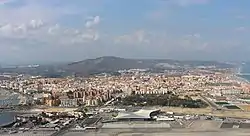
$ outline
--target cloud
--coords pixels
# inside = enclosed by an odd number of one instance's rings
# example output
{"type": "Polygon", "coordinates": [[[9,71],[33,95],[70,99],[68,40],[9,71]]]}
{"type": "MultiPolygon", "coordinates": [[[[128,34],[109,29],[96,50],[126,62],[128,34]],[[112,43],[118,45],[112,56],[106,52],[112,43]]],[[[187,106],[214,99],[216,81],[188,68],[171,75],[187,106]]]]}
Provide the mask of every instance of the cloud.
{"type": "Polygon", "coordinates": [[[155,21],[162,22],[166,20],[166,22],[168,17],[171,17],[172,14],[175,14],[176,10],[176,7],[186,7],[196,5],[203,5],[207,4],[212,0],[161,0],[156,2],[157,8],[153,9],[149,12],[146,12],[145,16],[147,20],[148,19],[152,21],[155,21]]]}
{"type": "Polygon", "coordinates": [[[162,19],[163,17],[164,19],[165,13],[163,10],[156,9],[158,10],[155,10],[147,14],[146,13],[146,18],[149,18],[151,20],[155,20],[153,21],[157,20],[157,21],[162,19]]]}
{"type": "Polygon", "coordinates": [[[0,42],[4,41],[14,45],[22,47],[28,44],[36,45],[40,45],[41,44],[45,46],[49,45],[54,46],[75,45],[73,44],[91,43],[97,41],[100,39],[100,33],[95,29],[83,29],[67,27],[63,26],[59,24],[47,24],[45,23],[41,20],[32,20],[24,24],[15,25],[17,24],[11,24],[11,23],[0,26],[0,42]],[[17,42],[11,42],[13,41],[19,41],[17,42]]]}
{"type": "Polygon", "coordinates": [[[66,16],[78,15],[81,14],[82,19],[86,16],[84,12],[85,11],[83,7],[76,6],[75,4],[65,4],[65,2],[60,1],[56,1],[51,2],[50,0],[36,1],[38,0],[23,0],[22,2],[14,0],[2,1],[4,3],[0,9],[0,31],[1,41],[5,41],[10,44],[14,44],[18,46],[23,46],[26,44],[34,44],[61,45],[81,44],[82,43],[99,41],[101,33],[94,27],[100,23],[100,16],[95,16],[88,19],[85,25],[81,27],[75,28],[71,26],[65,26],[61,20],[66,16]],[[15,41],[19,39],[19,42],[9,42],[10,41],[15,41]],[[13,5],[7,5],[7,3],[13,3],[13,5]],[[59,4],[61,6],[53,6],[53,4],[57,5],[59,4]]]}
{"type": "Polygon", "coordinates": [[[120,36],[115,37],[114,42],[115,43],[120,44],[118,43],[133,44],[146,44],[150,43],[150,40],[148,39],[149,37],[148,38],[148,33],[143,30],[136,30],[138,31],[134,31],[134,32],[129,34],[125,34],[120,36]]]}
{"type": "Polygon", "coordinates": [[[88,29],[84,29],[84,30],[72,28],[67,28],[63,27],[58,24],[57,24],[53,26],[52,26],[47,29],[47,33],[45,35],[49,37],[47,39],[51,40],[49,41],[51,42],[55,42],[55,44],[60,45],[72,45],[77,44],[94,42],[99,40],[100,39],[100,35],[98,31],[99,30],[88,29]]]}
{"type": "Polygon", "coordinates": [[[44,24],[45,23],[41,20],[33,20],[35,19],[31,20],[29,25],[33,28],[35,29],[38,28],[42,27],[44,24]]]}
{"type": "Polygon", "coordinates": [[[209,47],[210,49],[211,45],[208,41],[206,41],[204,37],[200,36],[202,35],[198,33],[193,33],[195,34],[190,34],[182,36],[177,37],[170,39],[170,44],[174,45],[169,49],[173,48],[171,49],[173,49],[177,52],[176,50],[185,50],[187,52],[204,51],[205,53],[209,47]]]}
{"type": "Polygon", "coordinates": [[[58,33],[58,32],[60,29],[60,25],[58,24],[53,25],[55,26],[50,26],[48,29],[48,33],[50,34],[54,34],[58,33]]]}
{"type": "Polygon", "coordinates": [[[5,37],[9,37],[13,38],[18,36],[19,34],[19,37],[23,36],[23,34],[25,34],[27,30],[27,27],[23,24],[17,26],[10,24],[6,24],[1,26],[0,27],[0,36],[5,37]]]}
{"type": "Polygon", "coordinates": [[[19,46],[12,46],[9,48],[13,51],[17,51],[21,50],[19,46]]]}
{"type": "Polygon", "coordinates": [[[11,33],[13,30],[13,26],[11,24],[7,24],[5,25],[4,25],[0,27],[0,31],[5,34],[11,33]]]}
{"type": "Polygon", "coordinates": [[[247,28],[243,26],[235,28],[235,31],[239,31],[242,32],[247,30],[247,28]]]}
{"type": "Polygon", "coordinates": [[[71,41],[73,44],[80,43],[84,43],[91,42],[99,40],[99,32],[92,30],[86,30],[88,31],[80,32],[82,33],[76,35],[76,36],[71,39],[71,41]]]}
{"type": "Polygon", "coordinates": [[[80,7],[74,4],[67,5],[63,4],[66,1],[60,1],[56,0],[50,1],[52,0],[41,0],[43,1],[37,0],[5,0],[5,1],[1,3],[8,3],[6,4],[1,5],[0,10],[0,24],[5,23],[23,23],[34,19],[37,20],[39,19],[45,21],[43,22],[52,23],[57,23],[60,19],[64,19],[66,17],[64,16],[76,15],[80,15],[85,16],[86,11],[86,7],[80,7]]]}
{"type": "MultiPolygon", "coordinates": [[[[235,25],[235,16],[242,13],[233,14],[234,21],[230,18],[223,19],[221,23],[212,22],[218,18],[211,15],[204,10],[199,8],[191,9],[191,12],[185,12],[185,7],[194,6],[200,6],[205,4],[209,4],[213,0],[168,0],[146,1],[141,4],[135,4],[129,9],[123,6],[129,2],[122,3],[111,1],[106,2],[93,1],[89,0],[85,1],[79,0],[74,1],[62,0],[4,0],[0,6],[0,49],[5,55],[0,54],[0,58],[13,58],[13,54],[7,51],[15,51],[21,53],[13,60],[26,56],[22,59],[29,59],[30,54],[35,55],[40,54],[41,59],[46,59],[43,54],[48,54],[52,56],[48,60],[54,57],[54,52],[58,53],[58,59],[65,59],[74,55],[81,59],[82,55],[86,57],[94,57],[98,55],[108,55],[111,53],[128,57],[149,57],[153,56],[181,58],[182,55],[188,58],[188,55],[201,57],[205,52],[214,53],[219,53],[223,49],[228,50],[228,54],[243,46],[249,43],[245,31],[248,32],[248,26],[236,28],[229,27],[235,25]],[[205,12],[210,19],[199,21],[196,16],[192,17],[192,21],[185,22],[193,12],[201,13],[205,12]],[[68,53],[64,58],[61,52],[68,53]],[[105,20],[105,29],[101,25],[105,20]],[[118,11],[122,14],[111,14],[118,11]],[[223,23],[231,23],[224,27],[223,23]],[[228,33],[222,30],[232,31],[232,33],[228,33]],[[111,6],[118,8],[106,9],[111,6]],[[222,42],[227,40],[228,43],[222,42]],[[138,9],[138,5],[142,7],[138,9]]],[[[246,16],[238,16],[237,18],[242,19],[246,16]]],[[[225,16],[223,11],[220,16],[225,16]]]]}
{"type": "Polygon", "coordinates": [[[17,24],[9,23],[5,24],[0,26],[0,35],[3,36],[14,38],[19,37],[23,37],[28,33],[32,31],[37,30],[43,27],[44,26],[45,26],[44,22],[41,20],[34,20],[34,19],[26,23],[17,24]]]}
{"type": "Polygon", "coordinates": [[[189,36],[196,38],[199,38],[197,39],[201,38],[201,35],[199,33],[195,33],[195,34],[189,36]]]}
{"type": "Polygon", "coordinates": [[[173,0],[170,2],[172,2],[180,6],[186,7],[187,6],[196,5],[199,4],[197,5],[205,4],[209,3],[210,0],[173,0]]]}
{"type": "Polygon", "coordinates": [[[56,17],[55,13],[53,13],[52,9],[45,9],[47,8],[40,5],[35,4],[37,3],[27,3],[27,4],[22,6],[13,8],[11,7],[6,7],[0,8],[0,23],[16,23],[16,24],[20,23],[24,23],[31,20],[38,18],[45,21],[50,21],[55,19],[56,17]]]}
{"type": "Polygon", "coordinates": [[[4,5],[14,2],[14,0],[0,0],[0,6],[3,5],[4,5]]]}
{"type": "Polygon", "coordinates": [[[239,19],[247,19],[247,16],[243,15],[238,15],[234,18],[239,19]]]}
{"type": "Polygon", "coordinates": [[[85,24],[85,26],[86,28],[90,28],[94,26],[99,24],[100,22],[100,17],[98,16],[94,16],[96,17],[90,18],[90,20],[88,20],[85,24]]]}
{"type": "Polygon", "coordinates": [[[182,36],[173,36],[169,33],[163,32],[151,32],[144,30],[138,30],[131,33],[126,34],[118,36],[114,38],[114,42],[115,44],[124,45],[140,45],[140,47],[156,48],[161,49],[162,49],[169,52],[170,51],[178,52],[178,50],[184,50],[188,52],[205,50],[210,44],[202,37],[200,33],[195,33],[182,36]]]}

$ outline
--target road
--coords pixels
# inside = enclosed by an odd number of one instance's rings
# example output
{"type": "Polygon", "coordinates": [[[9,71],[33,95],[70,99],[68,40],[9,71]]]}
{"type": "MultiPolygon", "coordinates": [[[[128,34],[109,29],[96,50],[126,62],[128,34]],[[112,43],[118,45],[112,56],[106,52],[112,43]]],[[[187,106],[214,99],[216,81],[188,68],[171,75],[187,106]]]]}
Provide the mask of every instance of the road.
{"type": "MultiPolygon", "coordinates": [[[[80,121],[74,121],[72,122],[68,125],[62,128],[58,131],[52,134],[51,136],[60,136],[70,131],[68,130],[73,127],[77,124],[80,124],[80,121]]],[[[83,119],[85,120],[81,120],[81,122],[83,126],[87,125],[87,126],[92,124],[96,124],[95,125],[99,122],[101,118],[98,118],[97,114],[96,116],[95,116],[91,118],[88,118],[90,117],[83,119]],[[96,120],[94,119],[97,118],[96,120]],[[95,121],[93,122],[90,121],[95,121]],[[84,124],[86,125],[83,125],[84,124]]]]}
{"type": "Polygon", "coordinates": [[[66,125],[66,126],[62,128],[58,131],[52,134],[51,136],[60,136],[68,132],[68,130],[74,126],[79,122],[76,121],[74,121],[68,125],[66,125]]]}
{"type": "Polygon", "coordinates": [[[119,97],[120,97],[125,94],[122,93],[120,94],[119,94],[114,98],[113,98],[104,104],[104,106],[107,106],[108,105],[119,97]]]}
{"type": "Polygon", "coordinates": [[[218,106],[213,102],[212,102],[205,97],[206,96],[201,95],[200,96],[203,100],[204,101],[211,107],[215,110],[221,110],[223,109],[218,106]]]}

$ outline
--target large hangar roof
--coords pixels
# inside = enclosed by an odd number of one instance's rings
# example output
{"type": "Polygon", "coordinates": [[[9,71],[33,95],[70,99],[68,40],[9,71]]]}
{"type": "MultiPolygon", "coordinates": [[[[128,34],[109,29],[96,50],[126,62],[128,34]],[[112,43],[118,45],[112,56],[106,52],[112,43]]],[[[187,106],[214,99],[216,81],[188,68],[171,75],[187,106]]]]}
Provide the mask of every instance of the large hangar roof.
{"type": "Polygon", "coordinates": [[[156,110],[151,110],[141,109],[141,110],[134,112],[120,112],[117,114],[119,115],[114,118],[119,119],[134,119],[132,118],[141,119],[149,119],[151,118],[150,115],[152,112],[160,111],[158,109],[156,110]]]}

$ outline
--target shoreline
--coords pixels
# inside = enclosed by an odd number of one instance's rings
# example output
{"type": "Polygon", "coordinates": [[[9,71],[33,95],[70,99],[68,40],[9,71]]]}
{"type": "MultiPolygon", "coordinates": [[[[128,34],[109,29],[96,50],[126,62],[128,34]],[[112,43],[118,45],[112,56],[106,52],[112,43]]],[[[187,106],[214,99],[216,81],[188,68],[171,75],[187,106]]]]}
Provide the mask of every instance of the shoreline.
{"type": "Polygon", "coordinates": [[[238,71],[234,73],[233,74],[234,77],[237,77],[235,78],[241,82],[243,82],[247,84],[250,84],[250,79],[248,79],[244,77],[245,75],[243,71],[241,70],[242,68],[242,66],[241,66],[239,71],[238,71]]]}
{"type": "Polygon", "coordinates": [[[245,84],[250,84],[250,81],[247,79],[238,74],[233,74],[232,76],[234,80],[236,80],[240,82],[247,83],[245,84]]]}
{"type": "Polygon", "coordinates": [[[247,79],[242,77],[238,75],[237,77],[242,81],[248,84],[250,83],[247,79]]]}

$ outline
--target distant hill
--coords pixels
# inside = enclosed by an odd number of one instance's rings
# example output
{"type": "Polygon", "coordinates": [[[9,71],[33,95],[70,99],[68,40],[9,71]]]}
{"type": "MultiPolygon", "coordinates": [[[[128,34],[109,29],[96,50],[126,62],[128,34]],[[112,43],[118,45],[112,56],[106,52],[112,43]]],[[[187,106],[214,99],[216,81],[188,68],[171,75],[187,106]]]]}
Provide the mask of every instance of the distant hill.
{"type": "Polygon", "coordinates": [[[81,61],[75,62],[68,64],[65,68],[66,71],[70,71],[80,75],[86,75],[98,73],[103,72],[111,72],[124,69],[147,69],[145,68],[152,69],[169,69],[188,68],[199,67],[203,66],[208,67],[208,66],[218,68],[225,68],[234,67],[232,66],[234,65],[221,62],[213,61],[183,61],[167,59],[129,59],[111,56],[103,56],[105,57],[101,57],[94,59],[88,59],[81,61]]]}
{"type": "Polygon", "coordinates": [[[97,74],[105,72],[115,72],[119,70],[130,69],[149,69],[153,71],[163,70],[168,69],[182,69],[198,67],[202,67],[223,68],[231,68],[236,66],[228,63],[213,61],[183,61],[168,59],[130,59],[111,56],[106,56],[93,59],[88,59],[80,61],[67,64],[56,64],[40,65],[36,67],[16,67],[4,68],[0,68],[0,72],[15,73],[23,74],[40,75],[47,77],[60,77],[74,74],[80,76],[88,76],[93,74],[97,74]]]}
{"type": "Polygon", "coordinates": [[[89,59],[77,62],[72,63],[67,65],[67,70],[76,72],[77,73],[85,75],[86,73],[87,75],[89,74],[101,72],[110,72],[119,70],[124,69],[143,68],[149,68],[152,66],[152,62],[132,59],[118,58],[120,57],[105,56],[107,57],[102,57],[94,59],[89,59]]]}

